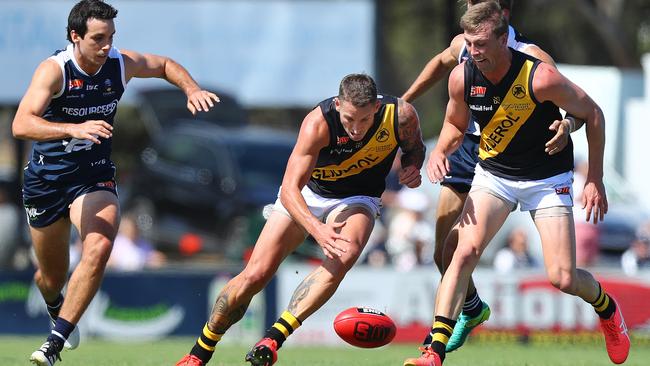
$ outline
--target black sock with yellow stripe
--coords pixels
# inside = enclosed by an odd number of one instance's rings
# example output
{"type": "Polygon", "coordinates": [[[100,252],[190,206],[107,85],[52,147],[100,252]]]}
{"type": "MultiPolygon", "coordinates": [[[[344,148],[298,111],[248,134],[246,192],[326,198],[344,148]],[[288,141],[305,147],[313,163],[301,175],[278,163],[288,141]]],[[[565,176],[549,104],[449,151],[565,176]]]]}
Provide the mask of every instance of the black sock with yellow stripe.
{"type": "Polygon", "coordinates": [[[221,340],[223,334],[218,334],[210,331],[206,323],[203,329],[202,333],[196,342],[194,346],[190,352],[190,354],[194,355],[206,363],[210,360],[214,352],[216,344],[221,340]]]}
{"type": "Polygon", "coordinates": [[[446,346],[453,331],[456,321],[442,316],[435,316],[435,320],[432,328],[431,335],[432,342],[431,345],[432,350],[440,356],[441,361],[444,361],[445,357],[445,352],[446,346]]]}
{"type": "Polygon", "coordinates": [[[302,324],[300,320],[287,311],[284,311],[280,317],[273,325],[273,326],[266,331],[265,338],[270,338],[276,341],[279,349],[287,337],[291,334],[302,324]]]}
{"type": "Polygon", "coordinates": [[[594,308],[599,317],[603,319],[610,319],[616,309],[616,305],[615,303],[606,292],[603,291],[599,282],[599,293],[595,301],[590,303],[594,308]]]}

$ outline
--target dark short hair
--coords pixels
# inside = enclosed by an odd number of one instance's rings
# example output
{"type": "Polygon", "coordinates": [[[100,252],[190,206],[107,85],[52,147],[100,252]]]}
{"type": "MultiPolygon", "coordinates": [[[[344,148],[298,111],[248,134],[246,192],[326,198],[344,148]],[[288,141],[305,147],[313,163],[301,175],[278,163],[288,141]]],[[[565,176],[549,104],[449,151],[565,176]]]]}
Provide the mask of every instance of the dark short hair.
{"type": "Polygon", "coordinates": [[[87,21],[92,18],[104,20],[109,20],[114,19],[117,15],[118,11],[110,5],[101,0],[82,0],[75,5],[71,10],[68,18],[67,35],[66,34],[68,41],[72,42],[71,35],[70,35],[73,30],[83,38],[84,38],[87,31],[87,21]]]}
{"type": "Polygon", "coordinates": [[[469,7],[460,20],[460,25],[463,30],[472,32],[484,28],[486,23],[491,23],[493,32],[496,36],[500,36],[508,32],[508,23],[504,16],[500,7],[495,1],[487,1],[469,7]]]}
{"type": "Polygon", "coordinates": [[[377,102],[377,88],[375,82],[369,75],[363,74],[349,74],[343,78],[340,84],[338,96],[339,100],[347,101],[357,107],[363,107],[371,103],[377,102]]]}
{"type": "MultiPolygon", "coordinates": [[[[501,8],[502,9],[506,9],[510,11],[512,10],[513,2],[513,0],[497,0],[498,3],[501,8]]],[[[478,4],[487,1],[497,1],[495,0],[466,0],[467,2],[470,6],[478,4]]]]}

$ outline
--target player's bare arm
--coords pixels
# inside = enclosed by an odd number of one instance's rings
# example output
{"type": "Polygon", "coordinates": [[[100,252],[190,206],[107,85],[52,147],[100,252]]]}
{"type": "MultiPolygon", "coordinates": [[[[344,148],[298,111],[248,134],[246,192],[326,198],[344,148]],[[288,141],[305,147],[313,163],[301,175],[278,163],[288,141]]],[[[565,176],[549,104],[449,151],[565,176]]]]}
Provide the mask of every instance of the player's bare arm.
{"type": "Polygon", "coordinates": [[[464,42],[462,35],[457,35],[452,41],[450,46],[432,58],[425,66],[419,75],[402,97],[406,102],[411,102],[424,93],[445,76],[457,65],[460,51],[464,42]]]}
{"type": "Polygon", "coordinates": [[[320,150],[329,144],[329,129],[320,109],[315,107],[304,119],[294,149],[289,157],[280,192],[280,200],[295,221],[305,229],[318,243],[327,257],[332,259],[341,256],[345,249],[336,242],[339,240],[350,241],[336,231],[346,223],[323,223],[310,212],[301,193],[302,188],[306,185],[316,164],[320,150]]]}
{"type": "Polygon", "coordinates": [[[69,138],[87,139],[97,144],[101,143],[100,138],[111,138],[113,127],[108,123],[102,120],[90,120],[80,124],[53,122],[49,122],[41,117],[51,100],[63,87],[63,76],[60,66],[54,61],[49,59],[42,62],[35,71],[31,82],[18,108],[12,124],[12,131],[15,138],[37,141],[44,141],[69,138]]]}
{"type": "Polygon", "coordinates": [[[603,112],[600,108],[583,90],[560,74],[558,70],[547,65],[540,64],[533,80],[533,90],[538,100],[543,101],[551,101],[559,107],[576,117],[585,120],[589,154],[588,152],[589,167],[583,195],[583,207],[586,211],[586,221],[593,219],[594,224],[603,220],[608,208],[608,204],[605,189],[603,183],[603,166],[605,139],[605,124],[603,112]]]}
{"type": "Polygon", "coordinates": [[[400,143],[400,149],[402,150],[401,163],[401,169],[399,173],[399,182],[404,185],[410,188],[418,187],[421,183],[421,175],[420,170],[424,161],[426,149],[423,142],[419,119],[415,108],[409,103],[402,99],[398,99],[398,132],[400,143]]]}
{"type": "MultiPolygon", "coordinates": [[[[555,120],[549,127],[549,129],[557,133],[546,144],[545,152],[547,152],[550,156],[556,154],[563,150],[568,144],[570,134],[575,131],[581,128],[585,121],[583,120],[567,114],[565,118],[561,120],[555,120]]],[[[557,67],[552,57],[538,46],[536,45],[530,45],[524,49],[524,52],[554,67],[557,67]]]]}
{"type": "Polygon", "coordinates": [[[162,78],[181,89],[186,95],[188,99],[187,104],[188,110],[194,115],[198,112],[207,111],[214,106],[214,102],[220,102],[218,96],[211,92],[201,89],[185,68],[173,60],[167,57],[149,54],[140,54],[134,51],[122,50],[125,64],[126,81],[128,82],[132,77],[143,78],[149,78],[153,77],[162,78]]]}
{"type": "Polygon", "coordinates": [[[454,68],[449,79],[449,100],[447,106],[443,124],[436,146],[430,154],[427,166],[427,174],[431,182],[437,183],[443,180],[450,168],[447,156],[457,149],[461,144],[468,125],[469,117],[469,109],[464,100],[464,64],[460,64],[454,68]]]}

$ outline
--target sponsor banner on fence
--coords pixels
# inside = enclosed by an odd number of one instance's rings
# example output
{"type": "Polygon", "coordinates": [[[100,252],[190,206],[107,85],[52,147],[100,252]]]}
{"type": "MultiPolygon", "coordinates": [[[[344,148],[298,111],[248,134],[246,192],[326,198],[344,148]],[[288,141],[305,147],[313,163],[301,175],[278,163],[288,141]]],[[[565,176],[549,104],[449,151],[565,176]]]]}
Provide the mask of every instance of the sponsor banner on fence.
{"type": "MultiPolygon", "coordinates": [[[[148,272],[107,273],[100,289],[88,308],[78,325],[82,334],[117,340],[149,340],[171,335],[198,335],[207,319],[219,290],[233,274],[222,271],[216,275],[212,272],[148,272]]],[[[0,273],[0,312],[3,316],[3,320],[0,324],[0,334],[46,334],[50,329],[44,301],[32,280],[33,273],[29,272],[0,273]]],[[[263,330],[266,313],[264,296],[257,296],[252,302],[243,319],[233,327],[224,341],[244,341],[248,343],[256,341],[263,330]]]]}
{"type": "MultiPolygon", "coordinates": [[[[304,322],[287,344],[343,344],[333,330],[332,321],[340,311],[353,306],[371,307],[387,313],[397,324],[396,342],[421,342],[431,326],[434,300],[440,276],[433,268],[419,269],[408,272],[397,272],[393,270],[356,267],[351,270],[329,302],[304,322]]],[[[499,334],[509,334],[524,335],[592,333],[599,330],[598,318],[592,307],[579,298],[564,294],[550,285],[543,272],[518,272],[504,276],[487,269],[477,269],[473,277],[482,299],[490,304],[492,316],[481,329],[499,334]]],[[[615,273],[596,273],[597,278],[608,292],[616,298],[622,309],[628,326],[636,334],[650,334],[650,272],[636,277],[628,277],[615,273]]],[[[277,307],[279,311],[286,308],[295,288],[314,267],[286,264],[281,267],[278,277],[277,307]]]]}

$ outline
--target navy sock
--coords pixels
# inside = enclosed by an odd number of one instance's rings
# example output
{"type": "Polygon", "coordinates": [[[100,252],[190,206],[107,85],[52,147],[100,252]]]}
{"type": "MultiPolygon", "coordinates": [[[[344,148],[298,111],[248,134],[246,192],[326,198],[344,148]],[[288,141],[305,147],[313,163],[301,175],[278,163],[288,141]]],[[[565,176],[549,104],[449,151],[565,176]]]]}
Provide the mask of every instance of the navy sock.
{"type": "Polygon", "coordinates": [[[51,332],[51,336],[57,337],[63,342],[65,342],[74,329],[75,325],[60,317],[58,317],[56,321],[55,325],[51,332]]]}
{"type": "Polygon", "coordinates": [[[49,302],[45,301],[46,303],[47,310],[51,318],[56,319],[58,316],[60,310],[64,300],[63,294],[59,293],[59,296],[53,302],[49,302]]]}

